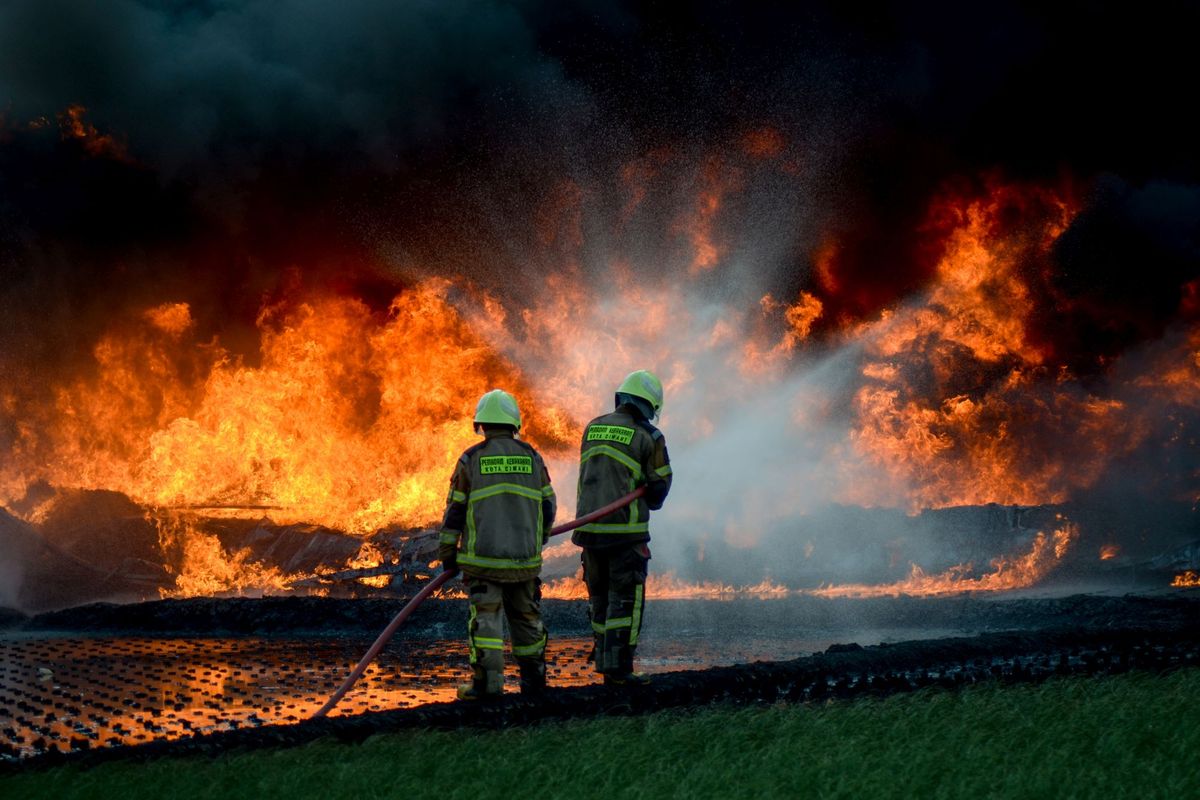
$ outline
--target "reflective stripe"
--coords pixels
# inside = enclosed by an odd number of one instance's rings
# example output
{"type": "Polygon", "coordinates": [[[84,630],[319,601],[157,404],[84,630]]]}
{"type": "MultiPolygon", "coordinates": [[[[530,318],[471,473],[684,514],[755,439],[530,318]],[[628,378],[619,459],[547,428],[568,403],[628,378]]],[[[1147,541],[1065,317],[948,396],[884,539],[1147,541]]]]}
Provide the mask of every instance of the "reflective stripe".
{"type": "Polygon", "coordinates": [[[467,495],[463,492],[451,489],[448,496],[448,502],[466,503],[467,499],[467,495]]]}
{"type": "Polygon", "coordinates": [[[638,523],[607,524],[597,523],[590,523],[577,529],[582,532],[605,534],[621,534],[644,533],[648,532],[649,522],[642,522],[638,523]]]}
{"type": "Polygon", "coordinates": [[[542,497],[545,498],[554,497],[555,493],[553,489],[550,485],[546,485],[548,486],[543,487],[541,491],[542,497]]]}
{"type": "Polygon", "coordinates": [[[469,663],[473,665],[477,663],[477,659],[478,655],[475,643],[474,630],[474,625],[477,615],[477,611],[474,604],[469,604],[468,633],[469,655],[469,663]]]}
{"type": "Polygon", "coordinates": [[[479,649],[498,650],[503,650],[503,639],[484,637],[474,637],[475,644],[479,649]]]}
{"type": "Polygon", "coordinates": [[[596,445],[586,450],[581,456],[581,464],[584,462],[597,455],[604,455],[612,458],[625,466],[632,472],[635,479],[640,479],[642,475],[642,471],[640,465],[630,457],[624,453],[608,445],[596,445]]]}
{"type": "Polygon", "coordinates": [[[644,603],[644,585],[639,584],[635,588],[634,609],[633,607],[631,630],[629,642],[630,646],[636,646],[640,630],[642,614],[644,603]]]}
{"type": "Polygon", "coordinates": [[[668,464],[655,470],[655,474],[661,477],[666,477],[672,475],[672,467],[668,464]]]}
{"type": "Polygon", "coordinates": [[[457,563],[461,565],[491,568],[511,568],[518,569],[538,567],[542,564],[542,558],[540,554],[528,559],[515,559],[492,557],[486,557],[465,553],[460,553],[457,558],[457,563]]]}
{"type": "Polygon", "coordinates": [[[457,544],[462,533],[455,531],[445,530],[440,533],[439,540],[440,544],[457,544]]]}
{"type": "Polygon", "coordinates": [[[595,634],[599,634],[601,635],[605,632],[605,628],[604,624],[592,621],[591,624],[592,629],[595,634]]]}
{"type": "Polygon", "coordinates": [[[544,632],[541,639],[535,644],[518,646],[514,644],[512,648],[513,655],[517,657],[532,656],[538,655],[544,651],[547,643],[547,636],[544,632]]]}
{"type": "Polygon", "coordinates": [[[620,618],[608,619],[605,625],[605,630],[614,630],[631,627],[632,623],[632,617],[624,617],[620,618]]]}
{"type": "Polygon", "coordinates": [[[470,500],[471,505],[487,498],[503,494],[513,494],[539,501],[543,495],[537,490],[511,483],[499,483],[472,493],[470,500]]]}

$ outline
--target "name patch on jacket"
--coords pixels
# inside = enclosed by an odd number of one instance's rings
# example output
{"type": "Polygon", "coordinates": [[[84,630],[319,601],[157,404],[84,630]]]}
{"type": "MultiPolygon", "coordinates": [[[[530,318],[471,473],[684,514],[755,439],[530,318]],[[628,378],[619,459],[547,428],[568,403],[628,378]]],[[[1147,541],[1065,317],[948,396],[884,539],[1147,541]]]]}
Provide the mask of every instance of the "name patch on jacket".
{"type": "Polygon", "coordinates": [[[485,456],[480,458],[480,470],[482,474],[511,474],[515,473],[532,474],[532,456],[513,455],[511,456],[485,456]]]}
{"type": "Polygon", "coordinates": [[[627,445],[631,442],[634,434],[634,429],[626,427],[611,425],[594,425],[589,428],[586,435],[586,441],[613,441],[627,445]]]}

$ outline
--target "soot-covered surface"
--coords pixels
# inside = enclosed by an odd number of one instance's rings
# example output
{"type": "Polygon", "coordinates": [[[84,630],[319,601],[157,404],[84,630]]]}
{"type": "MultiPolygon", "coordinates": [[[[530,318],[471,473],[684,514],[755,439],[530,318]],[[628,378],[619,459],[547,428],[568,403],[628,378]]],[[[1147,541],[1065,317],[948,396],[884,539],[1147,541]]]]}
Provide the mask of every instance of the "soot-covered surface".
{"type": "MultiPolygon", "coordinates": [[[[0,761],[28,765],[98,751],[153,753],[176,741],[181,748],[299,741],[328,733],[353,738],[398,727],[513,724],[533,719],[666,708],[721,699],[753,701],[891,691],[998,676],[1026,679],[1048,674],[1196,663],[1200,595],[1185,592],[1157,597],[1077,596],[1057,599],[987,600],[968,597],[893,601],[662,601],[653,603],[639,654],[641,668],[659,675],[651,689],[620,699],[600,688],[587,662],[588,642],[581,603],[547,602],[551,696],[534,704],[513,696],[493,708],[471,710],[453,702],[453,685],[467,675],[461,601],[438,601],[423,609],[415,626],[402,631],[327,722],[304,722],[325,700],[394,612],[397,604],[290,599],[271,601],[205,600],[74,609],[18,622],[0,642],[0,761]],[[287,619],[302,636],[284,634],[287,619]]],[[[515,693],[516,675],[508,674],[509,691],[515,693]]]]}

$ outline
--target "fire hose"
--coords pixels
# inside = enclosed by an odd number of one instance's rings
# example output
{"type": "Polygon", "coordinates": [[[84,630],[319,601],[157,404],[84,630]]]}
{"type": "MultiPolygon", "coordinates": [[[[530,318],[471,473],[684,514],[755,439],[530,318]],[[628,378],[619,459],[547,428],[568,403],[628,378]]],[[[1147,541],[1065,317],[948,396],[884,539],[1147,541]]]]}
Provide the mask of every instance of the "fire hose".
{"type": "MultiPolygon", "coordinates": [[[[325,717],[361,677],[378,654],[407,619],[424,601],[440,587],[458,574],[458,569],[442,572],[425,585],[397,614],[367,651],[342,684],[322,707],[312,715],[313,719],[325,717]]],[[[596,510],[562,525],[552,528],[549,535],[554,536],[567,532],[601,518],[628,505],[646,492],[643,486],[596,510]]]]}

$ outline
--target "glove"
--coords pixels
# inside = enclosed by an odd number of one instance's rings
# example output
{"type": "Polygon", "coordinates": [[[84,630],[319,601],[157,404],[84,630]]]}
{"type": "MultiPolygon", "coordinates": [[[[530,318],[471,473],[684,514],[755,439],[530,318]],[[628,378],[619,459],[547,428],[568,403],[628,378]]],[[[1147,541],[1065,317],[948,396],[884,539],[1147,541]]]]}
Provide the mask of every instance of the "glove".
{"type": "Polygon", "coordinates": [[[442,571],[445,572],[457,571],[457,548],[449,545],[439,547],[439,558],[442,564],[442,571]]]}

